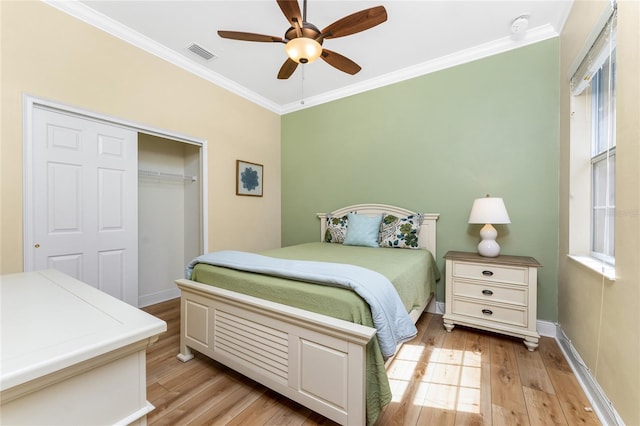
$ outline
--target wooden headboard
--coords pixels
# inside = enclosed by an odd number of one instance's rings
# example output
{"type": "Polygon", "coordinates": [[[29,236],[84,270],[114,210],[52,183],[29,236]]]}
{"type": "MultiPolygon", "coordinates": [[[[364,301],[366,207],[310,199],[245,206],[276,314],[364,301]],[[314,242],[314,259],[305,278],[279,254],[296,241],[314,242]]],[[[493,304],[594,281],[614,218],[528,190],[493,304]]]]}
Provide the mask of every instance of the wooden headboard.
{"type": "MultiPolygon", "coordinates": [[[[368,215],[391,214],[398,217],[405,217],[416,213],[416,212],[403,208],[395,206],[380,204],[357,204],[338,209],[329,213],[317,213],[317,217],[319,218],[321,223],[320,230],[320,240],[324,242],[324,237],[326,229],[326,219],[328,215],[335,216],[343,216],[351,212],[368,215]]],[[[418,243],[419,247],[428,249],[436,258],[436,222],[439,218],[439,214],[429,213],[424,213],[422,224],[420,230],[418,243]]]]}

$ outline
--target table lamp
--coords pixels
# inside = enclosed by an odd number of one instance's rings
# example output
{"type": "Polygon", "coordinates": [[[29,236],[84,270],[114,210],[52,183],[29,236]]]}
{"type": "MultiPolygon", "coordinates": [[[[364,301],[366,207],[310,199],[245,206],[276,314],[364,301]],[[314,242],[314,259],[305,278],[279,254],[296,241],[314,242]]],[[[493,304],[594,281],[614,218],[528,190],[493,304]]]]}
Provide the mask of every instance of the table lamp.
{"type": "Polygon", "coordinates": [[[479,255],[486,257],[497,257],[500,252],[500,247],[496,241],[497,233],[496,229],[491,224],[506,224],[511,223],[509,216],[502,198],[491,197],[488,195],[484,198],[479,198],[474,200],[468,222],[470,224],[484,224],[480,232],[481,240],[477,247],[479,255]]]}

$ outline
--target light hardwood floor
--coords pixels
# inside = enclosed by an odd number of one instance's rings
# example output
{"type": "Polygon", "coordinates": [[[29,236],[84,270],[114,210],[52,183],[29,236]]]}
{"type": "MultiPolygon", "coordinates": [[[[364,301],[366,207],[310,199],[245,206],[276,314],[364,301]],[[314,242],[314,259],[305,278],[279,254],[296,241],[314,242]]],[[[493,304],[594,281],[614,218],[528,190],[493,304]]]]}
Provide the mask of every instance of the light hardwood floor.
{"type": "MultiPolygon", "coordinates": [[[[379,417],[376,426],[393,425],[599,425],[597,418],[589,408],[589,403],[555,341],[550,338],[541,337],[539,350],[529,353],[520,340],[460,327],[447,334],[443,327],[441,316],[425,313],[418,322],[418,336],[406,344],[389,366],[388,373],[394,397],[379,417]]],[[[179,348],[179,298],[143,309],[166,321],[169,328],[147,352],[147,398],[157,408],[148,415],[148,425],[335,425],[331,421],[199,354],[191,362],[183,363],[176,358],[179,348]]]]}

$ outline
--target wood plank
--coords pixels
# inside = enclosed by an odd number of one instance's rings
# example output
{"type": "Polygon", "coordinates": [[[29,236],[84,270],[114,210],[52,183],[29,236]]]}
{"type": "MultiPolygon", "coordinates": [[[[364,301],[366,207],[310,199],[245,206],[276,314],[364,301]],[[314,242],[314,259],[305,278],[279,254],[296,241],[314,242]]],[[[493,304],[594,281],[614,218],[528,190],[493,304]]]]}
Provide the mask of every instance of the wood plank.
{"type": "Polygon", "coordinates": [[[591,405],[579,384],[574,374],[551,368],[546,369],[553,384],[565,417],[570,425],[578,424],[585,425],[599,425],[600,423],[593,411],[591,405]]]}
{"type": "Polygon", "coordinates": [[[457,395],[457,387],[449,385],[434,383],[430,383],[426,389],[419,417],[415,424],[426,425],[432,425],[445,426],[454,424],[456,412],[455,402],[457,395]]]}
{"type": "Polygon", "coordinates": [[[539,351],[530,351],[523,345],[514,345],[518,369],[521,382],[523,386],[530,388],[539,390],[554,395],[555,391],[545,367],[539,351]]]}
{"type": "Polygon", "coordinates": [[[473,425],[478,426],[486,426],[492,424],[491,393],[491,379],[490,348],[489,336],[483,332],[474,332],[468,331],[466,340],[460,393],[458,397],[459,401],[455,420],[455,424],[461,426],[473,425]]]}
{"type": "Polygon", "coordinates": [[[258,424],[267,424],[268,422],[273,416],[275,412],[281,405],[282,401],[285,397],[280,395],[275,392],[270,390],[266,390],[249,406],[228,422],[226,425],[231,426],[240,426],[258,424]]]}
{"type": "Polygon", "coordinates": [[[227,385],[231,379],[227,376],[218,374],[213,370],[205,368],[199,368],[198,363],[193,363],[193,367],[182,374],[178,375],[173,375],[165,379],[164,384],[158,381],[157,385],[162,388],[168,391],[155,398],[153,404],[157,408],[148,415],[150,421],[159,416],[165,419],[171,420],[175,417],[172,413],[176,410],[180,411],[187,402],[194,398],[195,395],[214,386],[218,389],[227,385]]]}
{"type": "Polygon", "coordinates": [[[208,387],[194,396],[185,404],[181,406],[181,415],[173,418],[173,424],[223,424],[226,419],[232,416],[239,408],[235,405],[247,406],[254,402],[264,391],[264,387],[252,381],[239,381],[234,378],[233,380],[222,382],[213,386],[208,387]],[[224,383],[222,387],[218,385],[224,383]]]}
{"type": "Polygon", "coordinates": [[[521,412],[513,410],[494,404],[492,407],[492,424],[495,426],[530,426],[530,422],[528,416],[526,412],[521,412]]]}
{"type": "Polygon", "coordinates": [[[440,348],[434,348],[424,382],[428,384],[422,403],[422,407],[417,423],[423,424],[453,425],[455,421],[464,352],[467,335],[463,328],[459,328],[446,334],[440,348]]]}
{"type": "MultiPolygon", "coordinates": [[[[181,374],[186,369],[191,368],[188,363],[183,363],[176,358],[178,347],[177,347],[172,350],[165,352],[162,357],[147,363],[147,384],[150,385],[160,380],[167,375],[176,374],[181,374]]],[[[200,354],[196,360],[200,360],[203,358],[200,354]]]]}
{"type": "Polygon", "coordinates": [[[564,415],[567,420],[568,424],[599,425],[600,423],[597,417],[592,410],[590,403],[579,384],[569,364],[563,354],[557,342],[553,339],[546,337],[542,337],[540,341],[540,354],[556,393],[564,415]]]}
{"type": "Polygon", "coordinates": [[[540,345],[538,350],[546,368],[552,368],[566,373],[573,374],[572,370],[557,342],[553,339],[549,337],[541,337],[539,343],[540,345]]]}
{"type": "Polygon", "coordinates": [[[528,412],[529,419],[531,426],[546,425],[568,425],[559,402],[555,395],[536,389],[530,388],[525,386],[523,390],[528,412]]]}
{"type": "Polygon", "coordinates": [[[211,403],[215,403],[224,398],[230,403],[229,398],[232,398],[236,387],[242,385],[227,376],[218,375],[218,376],[194,386],[194,392],[189,393],[181,392],[178,393],[179,397],[172,401],[165,407],[162,417],[164,423],[173,425],[182,424],[190,424],[195,418],[209,407],[211,403]]]}
{"type": "Polygon", "coordinates": [[[491,395],[492,407],[492,416],[494,424],[500,424],[501,421],[508,421],[508,424],[518,424],[527,418],[527,411],[518,370],[513,340],[492,335],[490,339],[491,353],[491,383],[492,391],[491,395]]]}
{"type": "Polygon", "coordinates": [[[303,407],[287,398],[283,398],[280,405],[276,408],[273,416],[269,419],[269,423],[274,425],[291,426],[302,426],[308,419],[312,412],[309,408],[303,407]]]}
{"type": "MultiPolygon", "coordinates": [[[[169,335],[165,338],[160,340],[152,345],[149,351],[147,351],[147,361],[152,364],[158,358],[165,358],[167,354],[173,353],[175,356],[175,348],[179,346],[179,335],[175,334],[180,332],[176,331],[173,335],[169,335]]],[[[172,332],[169,329],[168,332],[172,332]]]]}
{"type": "Polygon", "coordinates": [[[171,321],[173,318],[173,313],[177,312],[179,317],[180,307],[179,302],[179,298],[175,298],[170,300],[142,308],[142,310],[152,315],[160,317],[166,321],[171,321]]]}
{"type": "Polygon", "coordinates": [[[419,393],[426,388],[423,379],[435,349],[440,347],[447,331],[443,328],[441,316],[436,319],[431,315],[423,321],[418,320],[419,333],[413,340],[405,344],[387,370],[393,396],[392,402],[384,408],[375,425],[402,424],[416,424],[421,408],[415,401],[424,399],[424,395],[419,393]]]}

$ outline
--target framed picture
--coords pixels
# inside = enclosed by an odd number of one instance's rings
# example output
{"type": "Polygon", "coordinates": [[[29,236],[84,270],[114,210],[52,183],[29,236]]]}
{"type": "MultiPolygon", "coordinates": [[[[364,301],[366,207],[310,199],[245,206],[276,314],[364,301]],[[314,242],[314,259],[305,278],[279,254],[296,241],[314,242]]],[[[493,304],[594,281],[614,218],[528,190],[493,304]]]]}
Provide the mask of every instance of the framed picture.
{"type": "Polygon", "coordinates": [[[254,196],[263,197],[263,165],[240,160],[236,160],[236,195],[254,196]]]}

